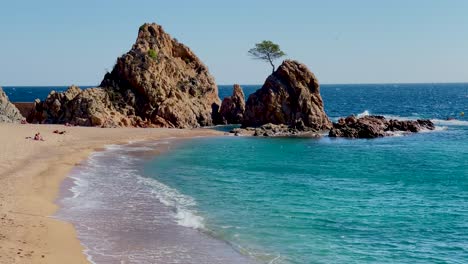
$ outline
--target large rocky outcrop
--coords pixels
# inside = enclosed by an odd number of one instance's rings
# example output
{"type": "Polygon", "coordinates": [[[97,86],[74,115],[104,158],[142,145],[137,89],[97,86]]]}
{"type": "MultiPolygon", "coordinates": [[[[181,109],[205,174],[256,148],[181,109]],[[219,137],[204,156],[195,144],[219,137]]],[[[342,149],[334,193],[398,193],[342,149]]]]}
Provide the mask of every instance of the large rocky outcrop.
{"type": "Polygon", "coordinates": [[[140,118],[133,116],[126,116],[116,109],[108,94],[104,89],[98,88],[91,88],[83,90],[76,86],[70,86],[64,93],[58,93],[53,90],[43,102],[36,98],[33,109],[27,118],[27,122],[38,123],[69,123],[74,125],[85,126],[117,127],[128,126],[141,126],[145,124],[140,118]]]}
{"type": "Polygon", "coordinates": [[[322,130],[331,128],[331,122],[324,111],[323,101],[320,95],[320,90],[318,81],[314,74],[303,64],[296,61],[286,60],[282,64],[273,74],[268,77],[262,88],[249,96],[246,105],[246,110],[244,114],[243,127],[258,127],[270,123],[278,125],[283,124],[301,130],[322,130]]]}
{"type": "Polygon", "coordinates": [[[388,136],[403,133],[412,133],[419,132],[424,129],[429,130],[435,129],[434,124],[429,120],[396,120],[392,119],[388,120],[382,116],[365,116],[357,119],[355,116],[348,116],[348,117],[339,119],[338,123],[333,123],[333,127],[330,131],[328,136],[333,137],[362,138],[374,138],[388,136]]]}
{"type": "Polygon", "coordinates": [[[8,97],[1,87],[0,88],[0,122],[7,122],[9,123],[22,121],[23,117],[20,112],[16,107],[15,105],[10,102],[8,97]]]}
{"type": "Polygon", "coordinates": [[[106,74],[100,86],[105,88],[114,104],[118,105],[117,110],[124,104],[126,109],[124,115],[128,112],[159,126],[183,128],[213,125],[212,114],[214,109],[218,110],[220,102],[217,87],[213,77],[209,74],[208,69],[190,49],[169,36],[158,24],[145,24],[140,27],[137,40],[130,51],[117,59],[117,63],[111,73],[106,74]]]}
{"type": "Polygon", "coordinates": [[[82,90],[73,86],[63,93],[52,92],[44,102],[37,101],[33,111],[27,119],[32,122],[49,123],[69,123],[78,125],[111,127],[118,126],[141,126],[185,128],[213,125],[212,112],[218,112],[220,102],[217,87],[213,78],[209,73],[207,68],[189,48],[169,36],[158,24],[145,24],[140,27],[136,42],[129,52],[118,58],[113,70],[105,75],[100,87],[82,90]]]}
{"type": "Polygon", "coordinates": [[[243,91],[239,84],[235,84],[233,88],[233,92],[232,96],[227,97],[223,99],[220,110],[220,116],[222,124],[241,124],[243,121],[243,117],[245,110],[245,96],[243,91]]]}

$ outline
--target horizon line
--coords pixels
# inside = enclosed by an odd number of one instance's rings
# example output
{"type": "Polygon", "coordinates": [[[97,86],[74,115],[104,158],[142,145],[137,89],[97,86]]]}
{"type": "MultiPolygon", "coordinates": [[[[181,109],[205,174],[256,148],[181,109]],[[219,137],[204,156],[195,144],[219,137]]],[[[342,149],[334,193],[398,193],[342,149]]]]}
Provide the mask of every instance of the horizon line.
{"type": "MultiPolygon", "coordinates": [[[[468,84],[468,81],[462,81],[460,82],[386,82],[378,83],[374,82],[364,83],[320,83],[320,85],[403,85],[426,84],[468,84]]],[[[101,86],[93,85],[80,85],[72,84],[70,85],[0,85],[0,87],[42,87],[40,88],[49,87],[69,87],[73,85],[75,85],[79,87],[85,87],[90,88],[95,87],[99,87],[101,86]]],[[[238,84],[242,86],[259,86],[264,85],[260,83],[258,84],[247,84],[231,83],[229,84],[215,84],[218,86],[233,86],[234,84],[238,84]]]]}

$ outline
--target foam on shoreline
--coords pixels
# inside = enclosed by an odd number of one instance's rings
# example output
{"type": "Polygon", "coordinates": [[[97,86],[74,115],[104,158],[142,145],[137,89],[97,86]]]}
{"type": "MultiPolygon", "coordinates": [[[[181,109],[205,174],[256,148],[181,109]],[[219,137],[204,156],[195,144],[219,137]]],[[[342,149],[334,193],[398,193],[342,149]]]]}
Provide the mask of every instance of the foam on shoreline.
{"type": "Polygon", "coordinates": [[[75,167],[69,178],[74,181],[67,193],[63,192],[60,201],[61,207],[56,216],[72,223],[76,226],[79,238],[85,247],[85,253],[91,263],[117,262],[134,263],[165,263],[169,261],[183,261],[189,259],[198,263],[255,263],[224,242],[214,238],[201,231],[205,229],[203,217],[198,214],[195,208],[196,202],[193,198],[182,194],[176,190],[156,180],[144,177],[141,173],[142,156],[151,156],[154,150],[163,151],[171,146],[171,140],[143,143],[139,142],[123,146],[111,145],[101,152],[93,153],[82,166],[75,167]]]}

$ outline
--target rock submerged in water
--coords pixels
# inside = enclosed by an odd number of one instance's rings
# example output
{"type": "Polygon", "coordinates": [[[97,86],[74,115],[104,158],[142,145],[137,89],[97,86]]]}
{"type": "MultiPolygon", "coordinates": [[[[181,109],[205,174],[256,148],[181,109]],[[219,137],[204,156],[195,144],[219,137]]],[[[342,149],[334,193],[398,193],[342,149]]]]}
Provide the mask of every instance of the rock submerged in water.
{"type": "Polygon", "coordinates": [[[242,127],[259,127],[266,124],[283,125],[299,131],[317,131],[330,129],[332,124],[325,112],[318,81],[314,74],[303,64],[292,60],[285,60],[273,74],[268,77],[264,85],[254,93],[249,96],[246,105],[242,127]]]}
{"type": "Polygon", "coordinates": [[[20,112],[14,104],[10,102],[8,97],[1,87],[0,88],[0,123],[14,123],[19,122],[24,119],[20,112]]]}
{"type": "Polygon", "coordinates": [[[311,130],[307,130],[295,128],[283,124],[277,125],[269,123],[258,127],[236,128],[230,131],[230,133],[236,136],[247,136],[270,137],[321,137],[322,135],[315,131],[311,130]]]}
{"type": "Polygon", "coordinates": [[[404,120],[406,121],[392,119],[388,120],[382,116],[366,116],[358,118],[354,116],[348,116],[348,117],[339,119],[338,123],[333,123],[333,127],[329,132],[329,137],[363,138],[375,138],[387,136],[390,136],[396,133],[415,133],[424,130],[435,130],[435,125],[429,120],[404,120]]]}
{"type": "Polygon", "coordinates": [[[213,77],[209,73],[207,68],[193,52],[186,46],[174,39],[157,24],[145,24],[140,27],[136,42],[129,52],[118,58],[112,72],[106,74],[100,86],[96,88],[82,90],[74,86],[70,87],[65,93],[58,93],[52,92],[44,102],[38,100],[27,121],[39,123],[67,123],[86,126],[117,127],[126,126],[149,127],[189,128],[213,125],[213,110],[218,111],[220,102],[218,95],[218,89],[213,77]]]}

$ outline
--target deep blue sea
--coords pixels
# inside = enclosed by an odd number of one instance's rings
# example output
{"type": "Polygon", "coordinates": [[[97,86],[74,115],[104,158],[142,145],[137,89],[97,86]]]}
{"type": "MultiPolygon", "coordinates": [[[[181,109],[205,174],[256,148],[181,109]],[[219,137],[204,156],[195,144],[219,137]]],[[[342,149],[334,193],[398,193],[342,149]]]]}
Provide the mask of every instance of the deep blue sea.
{"type": "MultiPolygon", "coordinates": [[[[468,263],[468,117],[460,114],[468,111],[468,84],[381,84],[377,85],[323,85],[321,90],[327,113],[333,120],[351,114],[377,114],[399,119],[430,118],[438,125],[435,131],[377,139],[287,138],[215,137],[186,140],[169,139],[156,142],[134,142],[126,146],[109,146],[105,151],[96,153],[72,172],[63,192],[57,217],[71,221],[75,226],[91,260],[97,263],[387,263],[468,263]]],[[[231,94],[231,86],[220,86],[221,97],[231,94]]],[[[247,95],[260,86],[244,86],[247,95]]]]}

